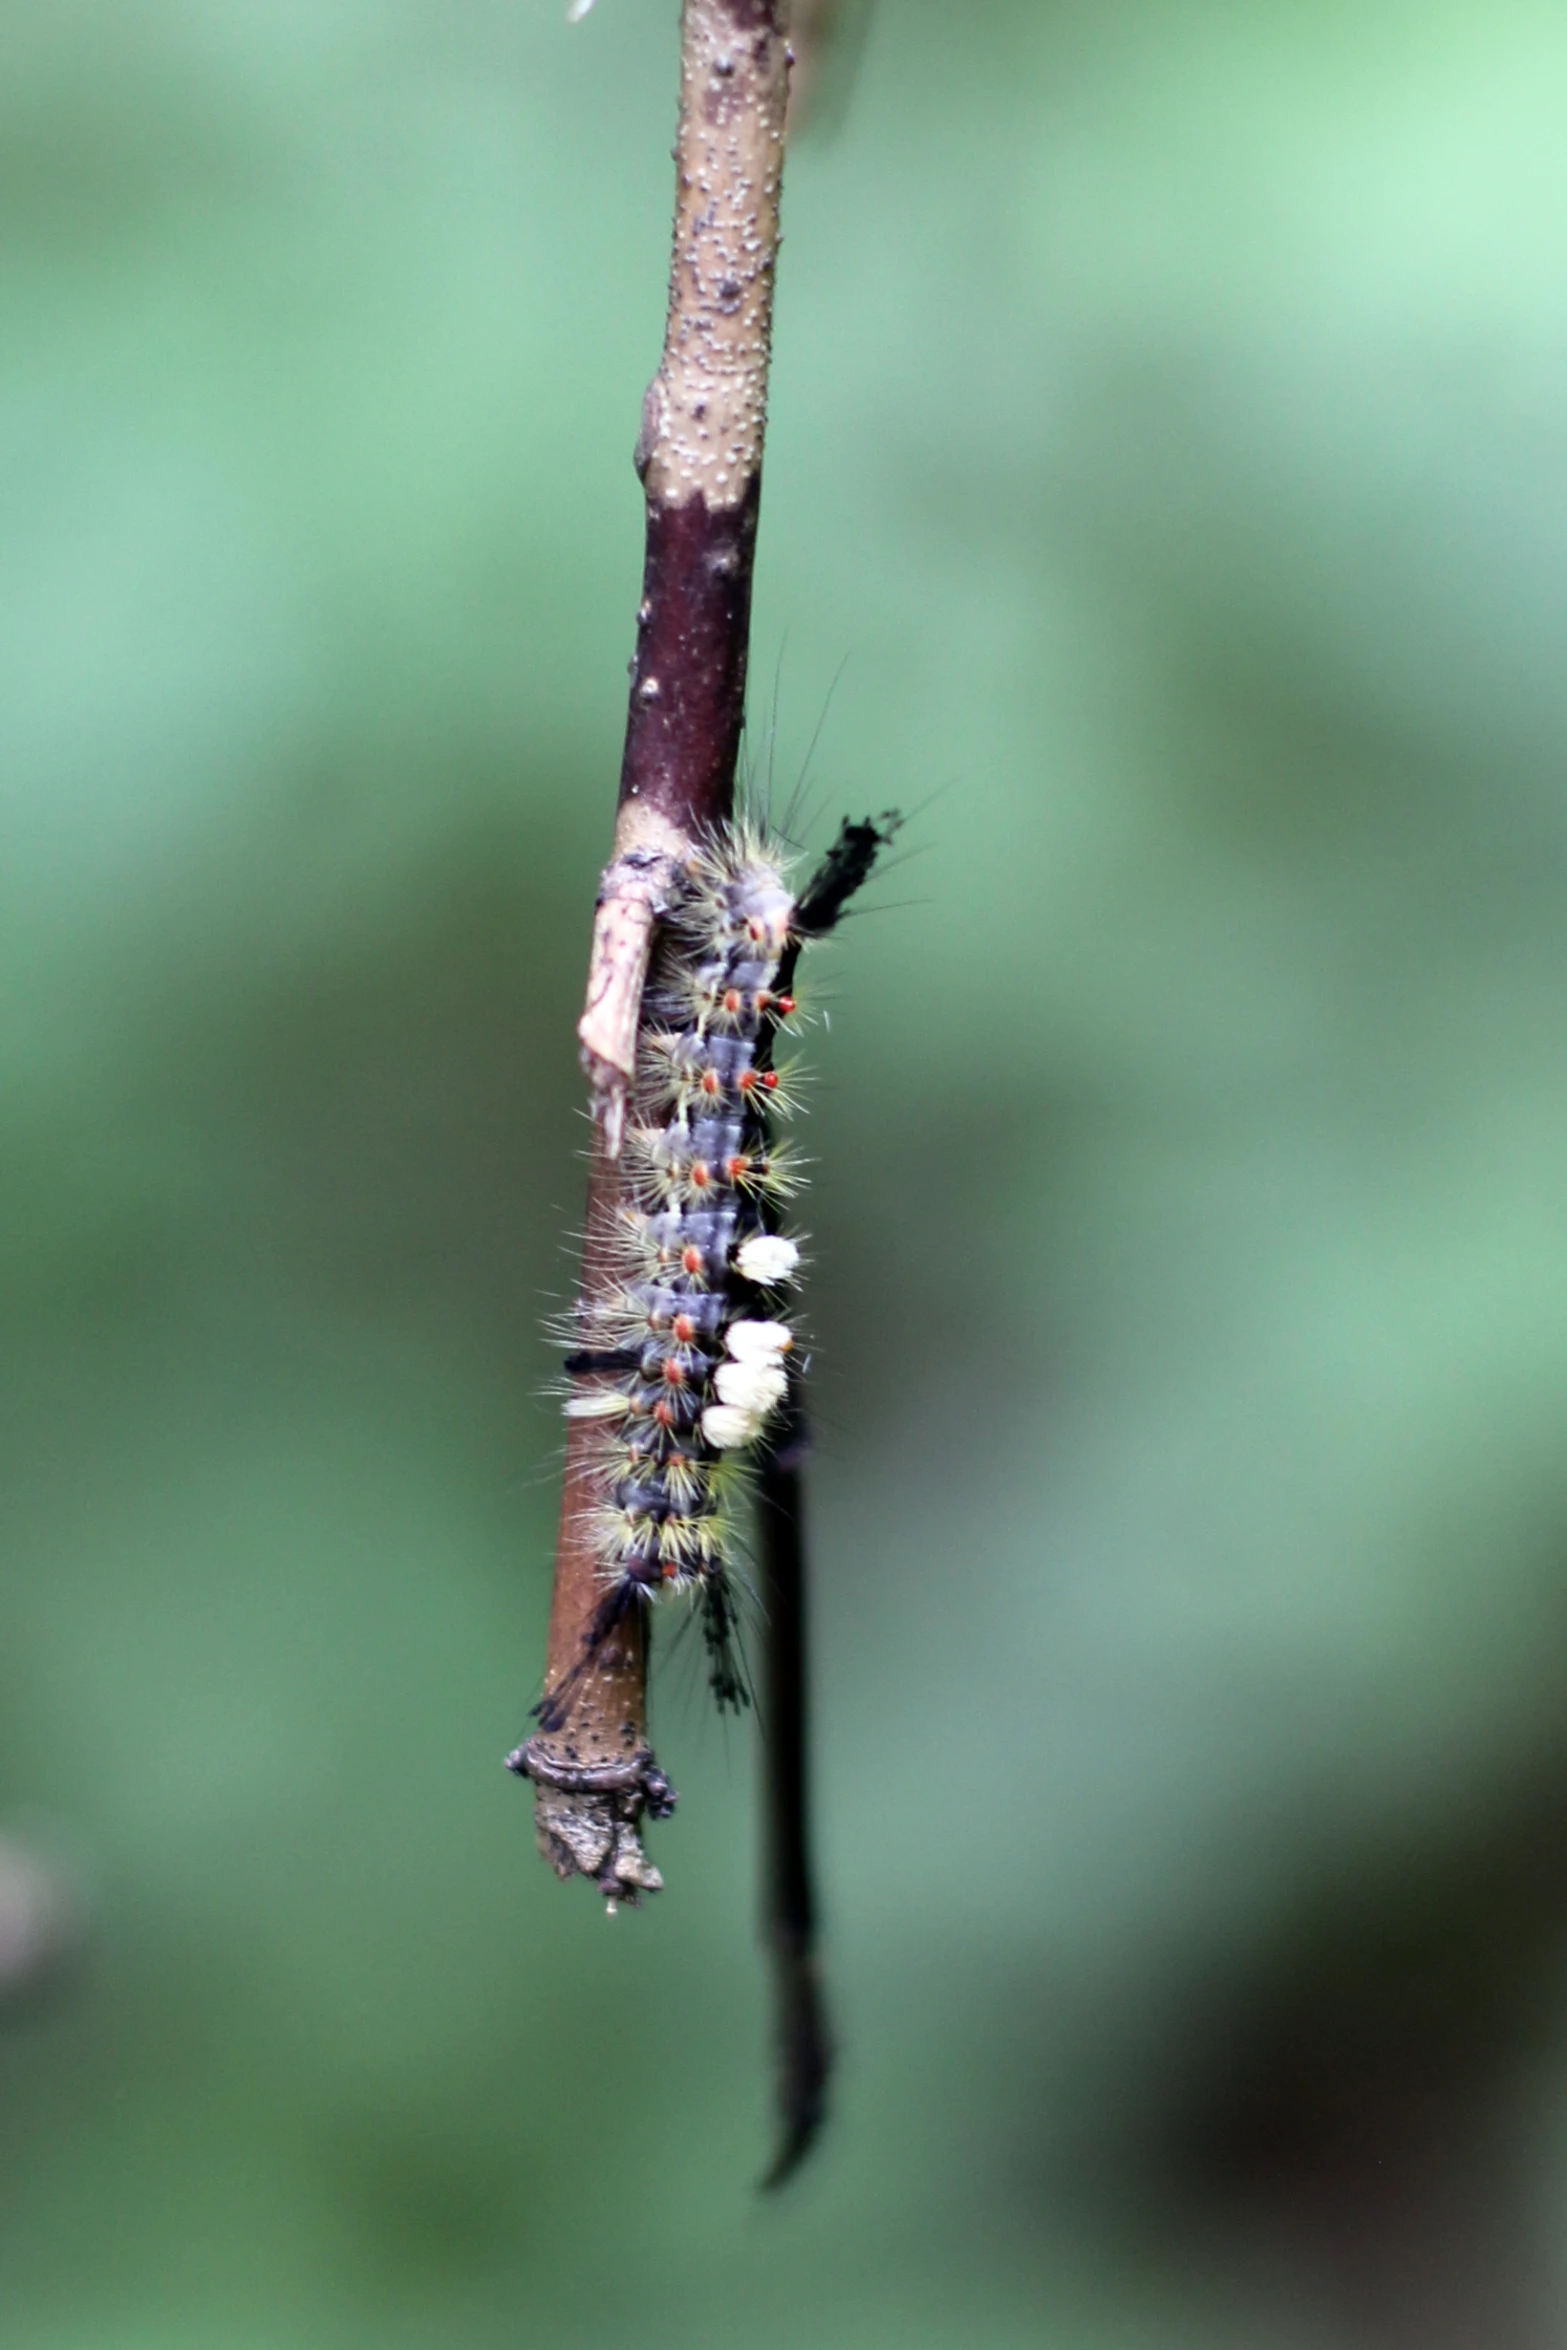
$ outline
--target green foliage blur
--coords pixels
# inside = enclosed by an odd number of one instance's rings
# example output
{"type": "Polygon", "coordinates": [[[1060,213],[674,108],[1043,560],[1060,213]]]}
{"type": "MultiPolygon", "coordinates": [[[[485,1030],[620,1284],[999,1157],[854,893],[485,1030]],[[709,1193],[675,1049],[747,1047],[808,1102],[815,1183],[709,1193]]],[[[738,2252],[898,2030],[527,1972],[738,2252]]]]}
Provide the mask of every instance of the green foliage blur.
{"type": "Polygon", "coordinates": [[[4,1287],[0,1829],[77,1889],[80,1952],[0,2013],[0,2339],[19,2350],[915,2350],[1549,2342],[1567,2324],[1567,495],[1567,20],[1530,0],[879,0],[847,88],[791,160],[753,669],[755,750],[787,800],[810,746],[818,819],[925,801],[907,862],[833,952],[811,1115],[820,1841],[842,2073],[833,2132],[793,2190],[764,2202],[769,2056],[755,1917],[752,1739],[708,1719],[690,1650],[659,1677],[657,1738],[683,1805],[652,1842],[668,1891],[615,1923],[534,1857],[529,1796],[500,1769],[536,1691],[548,1594],[557,1429],[540,1318],[568,1287],[583,1135],[573,1044],[592,890],[610,826],[642,543],[630,449],[662,327],[675,69],[673,0],[606,0],[569,33],[556,0],[13,0],[0,16],[0,1280],[4,1287]]]}

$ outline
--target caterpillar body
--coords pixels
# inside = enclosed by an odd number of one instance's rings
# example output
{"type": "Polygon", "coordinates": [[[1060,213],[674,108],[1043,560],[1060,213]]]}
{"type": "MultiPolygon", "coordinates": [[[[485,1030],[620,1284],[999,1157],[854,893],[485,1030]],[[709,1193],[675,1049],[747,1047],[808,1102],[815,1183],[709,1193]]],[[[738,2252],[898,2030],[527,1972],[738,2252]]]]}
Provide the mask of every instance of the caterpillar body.
{"type": "Polygon", "coordinates": [[[748,1697],[737,1637],[733,1515],[746,1459],[775,1438],[793,1371],[788,1299],[799,1269],[799,1248],[781,1227],[800,1177],[776,1131],[793,1106],[789,1069],[777,1066],[777,1045],[794,1027],[793,975],[802,946],[830,933],[901,821],[894,813],[845,824],[803,890],[791,886],[789,854],[748,821],[724,827],[700,843],[686,863],[661,928],[641,1006],[636,1072],[623,1145],[628,1180],[611,1279],[580,1299],[568,1329],[566,1417],[595,1424],[593,1538],[603,1590],[578,1663],[538,1709],[546,1733],[564,1721],[573,1685],[629,1610],[681,1592],[696,1600],[718,1704],[738,1709],[748,1697]]]}

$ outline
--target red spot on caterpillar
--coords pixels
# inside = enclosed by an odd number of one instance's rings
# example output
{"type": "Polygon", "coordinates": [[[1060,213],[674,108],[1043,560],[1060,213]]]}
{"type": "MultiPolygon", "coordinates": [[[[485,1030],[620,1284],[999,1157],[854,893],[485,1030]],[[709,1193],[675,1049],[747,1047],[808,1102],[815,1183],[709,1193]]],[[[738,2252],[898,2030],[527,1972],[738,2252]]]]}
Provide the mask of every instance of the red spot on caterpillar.
{"type": "Polygon", "coordinates": [[[701,1091],[710,1097],[720,1095],[723,1089],[722,1080],[717,1071],[709,1069],[703,1073],[700,1082],[701,1091]]]}
{"type": "Polygon", "coordinates": [[[754,1088],[758,1080],[757,1072],[749,1069],[741,1073],[737,1080],[737,1087],[742,1095],[748,1095],[754,1088]]]}
{"type": "Polygon", "coordinates": [[[752,1162],[748,1155],[736,1154],[724,1162],[724,1172],[729,1181],[737,1183],[741,1181],[751,1168],[752,1162]]]}
{"type": "Polygon", "coordinates": [[[787,1017],[793,1014],[796,1009],[796,999],[788,995],[780,995],[776,1000],[776,1007],[781,1016],[787,1017]]]}
{"type": "Polygon", "coordinates": [[[674,1317],[673,1330],[675,1338],[682,1344],[691,1344],[696,1334],[696,1326],[690,1315],[678,1314],[674,1317]]]}
{"type": "Polygon", "coordinates": [[[680,1260],[682,1268],[687,1275],[692,1276],[700,1275],[704,1269],[704,1258],[701,1249],[692,1244],[682,1251],[680,1260]]]}
{"type": "Polygon", "coordinates": [[[745,1000],[743,992],[734,988],[729,988],[723,998],[723,1009],[730,1014],[737,1014],[743,1009],[745,1000]]]}
{"type": "Polygon", "coordinates": [[[673,1407],[667,1401],[661,1401],[653,1406],[652,1416],[657,1424],[667,1430],[675,1426],[675,1415],[673,1407]]]}
{"type": "Polygon", "coordinates": [[[761,1083],[768,1090],[776,1089],[779,1083],[779,1077],[776,1071],[770,1070],[762,1074],[761,1083]]]}
{"type": "Polygon", "coordinates": [[[699,1190],[707,1189],[712,1179],[711,1170],[705,1161],[694,1160],[690,1168],[690,1181],[699,1190]]]}
{"type": "Polygon", "coordinates": [[[684,1368],[674,1357],[666,1358],[662,1366],[662,1376],[667,1385],[677,1387],[685,1385],[686,1374],[684,1368]]]}
{"type": "Polygon", "coordinates": [[[773,1005],[776,999],[771,991],[765,988],[757,991],[754,998],[755,1008],[759,1011],[765,1011],[773,1005]]]}

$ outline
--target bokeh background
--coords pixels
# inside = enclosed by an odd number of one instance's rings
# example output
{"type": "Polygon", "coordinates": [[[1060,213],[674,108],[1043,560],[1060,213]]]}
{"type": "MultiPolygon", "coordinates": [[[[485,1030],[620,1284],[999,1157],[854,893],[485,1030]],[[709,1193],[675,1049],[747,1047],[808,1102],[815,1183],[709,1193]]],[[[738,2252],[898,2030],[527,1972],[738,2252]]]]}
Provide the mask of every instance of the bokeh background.
{"type": "Polygon", "coordinates": [[[669,1890],[614,1924],[534,1858],[528,1797],[499,1767],[537,1691],[554,1502],[543,1314],[566,1287],[582,1178],[572,1027],[616,775],[642,528],[629,451],[662,326],[675,62],[673,0],[605,0],[571,33],[553,0],[10,0],[0,16],[0,1282],[0,1829],[0,2332],[20,2350],[794,2350],[1534,2348],[1567,2335],[1567,19],[1528,0],[882,0],[792,161],[757,612],[757,735],[789,791],[817,726],[821,818],[930,797],[908,864],[834,954],[812,1121],[821,1847],[843,2073],[833,2134],[785,2198],[760,2200],[769,2090],[748,1736],[714,1725],[676,1658],[656,1726],[683,1808],[654,1838],[669,1890]]]}

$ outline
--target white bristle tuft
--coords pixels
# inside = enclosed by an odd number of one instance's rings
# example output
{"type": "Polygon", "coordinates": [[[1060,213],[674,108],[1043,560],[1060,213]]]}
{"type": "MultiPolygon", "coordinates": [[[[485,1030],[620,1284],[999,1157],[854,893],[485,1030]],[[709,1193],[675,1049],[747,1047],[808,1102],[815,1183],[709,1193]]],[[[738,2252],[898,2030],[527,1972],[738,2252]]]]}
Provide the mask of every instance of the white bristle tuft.
{"type": "Polygon", "coordinates": [[[742,1278],[760,1287],[774,1287],[792,1279],[799,1265],[800,1251],[794,1242],[780,1235],[761,1234],[744,1241],[736,1252],[735,1265],[742,1278]]]}
{"type": "Polygon", "coordinates": [[[786,1389],[786,1374],[772,1357],[757,1360],[721,1362],[714,1374],[713,1384],[720,1401],[740,1409],[765,1413],[781,1401],[786,1389]]]}
{"type": "Polygon", "coordinates": [[[737,1361],[764,1360],[780,1356],[792,1347],[792,1334],[787,1326],[777,1322],[738,1321],[730,1325],[727,1334],[728,1352],[737,1361]]]}
{"type": "Polygon", "coordinates": [[[761,1431],[765,1416],[730,1405],[720,1403],[708,1406],[702,1414],[701,1429],[706,1442],[717,1452],[739,1449],[751,1443],[761,1431]]]}

